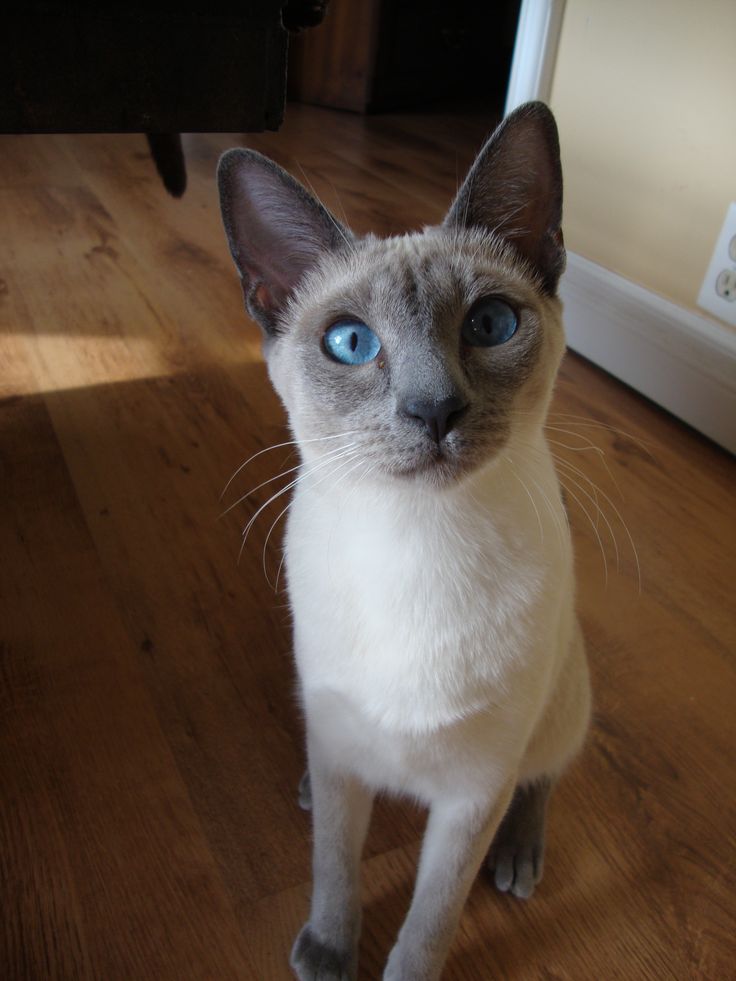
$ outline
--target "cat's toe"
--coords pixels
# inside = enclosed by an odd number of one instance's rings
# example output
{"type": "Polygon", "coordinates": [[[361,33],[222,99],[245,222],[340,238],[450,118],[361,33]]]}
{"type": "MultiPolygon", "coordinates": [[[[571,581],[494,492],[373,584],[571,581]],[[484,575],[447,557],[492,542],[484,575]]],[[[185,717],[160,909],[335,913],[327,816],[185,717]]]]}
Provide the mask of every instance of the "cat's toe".
{"type": "Polygon", "coordinates": [[[542,859],[541,852],[536,846],[505,844],[500,844],[489,857],[488,863],[497,889],[502,892],[508,892],[520,899],[527,899],[531,897],[542,873],[542,859]]]}
{"type": "Polygon", "coordinates": [[[290,963],[299,981],[354,981],[356,974],[355,956],[352,951],[340,951],[323,942],[316,937],[310,926],[306,924],[297,937],[291,954],[290,963]]]}
{"type": "Polygon", "coordinates": [[[545,810],[551,783],[545,779],[532,784],[517,788],[510,806],[494,838],[487,859],[487,865],[493,876],[496,887],[503,892],[510,892],[518,898],[527,899],[533,894],[535,886],[541,879],[543,866],[545,810]]]}

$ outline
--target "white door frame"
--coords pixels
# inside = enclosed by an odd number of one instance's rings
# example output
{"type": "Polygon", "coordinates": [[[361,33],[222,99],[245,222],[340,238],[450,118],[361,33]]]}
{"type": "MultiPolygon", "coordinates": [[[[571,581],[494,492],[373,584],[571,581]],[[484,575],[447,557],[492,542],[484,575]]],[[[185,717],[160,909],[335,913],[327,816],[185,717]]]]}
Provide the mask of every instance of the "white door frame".
{"type": "Polygon", "coordinates": [[[524,102],[538,100],[549,101],[550,93],[565,5],[565,0],[522,0],[505,106],[505,115],[524,102]]]}

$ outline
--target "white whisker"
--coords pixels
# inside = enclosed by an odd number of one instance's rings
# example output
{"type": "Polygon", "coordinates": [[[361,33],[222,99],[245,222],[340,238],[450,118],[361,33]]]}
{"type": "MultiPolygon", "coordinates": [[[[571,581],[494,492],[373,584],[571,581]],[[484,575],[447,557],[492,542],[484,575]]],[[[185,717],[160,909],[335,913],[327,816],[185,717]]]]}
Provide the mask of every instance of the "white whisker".
{"type": "Polygon", "coordinates": [[[605,452],[599,447],[594,444],[584,436],[573,432],[549,425],[545,425],[545,429],[569,435],[575,438],[585,441],[585,446],[577,447],[546,437],[548,443],[576,452],[581,452],[592,451],[596,453],[622,500],[624,496],[612,472],[609,467],[605,457],[605,452]]]}
{"type": "MultiPolygon", "coordinates": [[[[302,468],[303,464],[301,463],[285,471],[280,472],[274,476],[265,480],[242,496],[222,512],[219,517],[221,518],[225,516],[239,504],[243,502],[254,493],[263,487],[302,468]]],[[[331,450],[324,454],[323,459],[328,458],[340,453],[344,450],[356,446],[355,441],[331,450]]]]}
{"type": "Polygon", "coordinates": [[[656,462],[656,458],[648,448],[648,445],[654,446],[654,444],[627,432],[605,423],[588,419],[587,417],[568,413],[559,413],[556,412],[548,414],[550,418],[557,418],[566,425],[605,430],[615,435],[621,436],[639,445],[642,449],[652,460],[656,462]]]}
{"type": "MultiPolygon", "coordinates": [[[[365,465],[365,459],[360,459],[358,463],[339,478],[335,485],[336,488],[342,481],[356,470],[360,466],[365,465]]],[[[346,507],[353,493],[355,492],[359,485],[357,480],[354,486],[346,498],[342,503],[342,508],[346,507]]],[[[376,468],[377,464],[370,465],[366,472],[359,477],[363,480],[376,468]]],[[[329,552],[332,542],[333,532],[331,531],[327,544],[326,549],[328,556],[328,565],[329,563],[329,552]]]]}
{"type": "Polygon", "coordinates": [[[618,545],[613,529],[610,522],[598,503],[597,496],[595,498],[585,489],[583,485],[572,477],[569,471],[571,470],[578,475],[581,476],[591,484],[594,494],[598,494],[595,486],[586,475],[565,461],[555,458],[557,465],[566,467],[567,475],[567,479],[571,481],[591,502],[595,506],[597,515],[600,515],[604,522],[612,539],[615,555],[617,572],[620,571],[620,557],[618,545]]]}
{"type": "MultiPolygon", "coordinates": [[[[562,507],[555,508],[546,492],[533,475],[527,472],[526,476],[532,483],[540,495],[553,521],[560,545],[564,546],[565,540],[565,531],[570,532],[570,526],[566,510],[562,507]],[[560,513],[562,513],[562,521],[560,518],[560,513]]],[[[534,454],[539,459],[543,458],[544,455],[538,448],[528,444],[522,444],[520,448],[522,452],[534,454]]]]}
{"type": "MultiPolygon", "coordinates": [[[[328,209],[324,208],[326,214],[342,238],[351,253],[355,253],[355,244],[347,236],[345,231],[340,225],[328,209]]],[[[299,161],[295,161],[306,183],[315,199],[319,201],[319,197],[316,192],[303,167],[299,161]]]]}
{"type": "Polygon", "coordinates": [[[539,492],[549,512],[553,519],[560,543],[564,547],[565,537],[565,530],[569,533],[570,529],[568,517],[564,507],[554,508],[547,494],[534,477],[527,475],[539,492]],[[563,525],[559,516],[561,510],[565,524],[563,525]]]}
{"type": "MultiPolygon", "coordinates": [[[[618,520],[621,524],[627,536],[634,558],[637,571],[638,593],[641,594],[642,588],[642,582],[640,562],[637,549],[630,531],[621,513],[616,505],[609,496],[598,486],[597,490],[603,498],[612,508],[618,520]]],[[[579,475],[584,477],[588,482],[592,484],[591,479],[578,470],[579,475]]],[[[574,469],[571,464],[564,461],[568,467],[574,469]]]]}
{"type": "Polygon", "coordinates": [[[337,200],[344,226],[349,228],[350,223],[341,199],[336,187],[332,181],[328,177],[327,179],[337,200]]]}
{"type": "Polygon", "coordinates": [[[245,462],[238,467],[227,482],[218,500],[222,500],[232,482],[245,467],[252,461],[264,453],[281,448],[289,446],[298,446],[303,444],[319,442],[327,440],[336,439],[355,434],[359,430],[350,430],[342,433],[304,440],[291,440],[272,445],[264,448],[251,455],[245,462]]]}
{"type": "Polygon", "coordinates": [[[285,548],[282,552],[281,559],[277,571],[274,588],[274,592],[277,593],[278,589],[281,572],[285,561],[286,555],[285,548]]]}
{"type": "MultiPolygon", "coordinates": [[[[280,513],[273,522],[265,539],[262,552],[262,562],[264,575],[269,586],[272,586],[267,574],[266,563],[266,553],[268,542],[278,522],[293,504],[293,498],[280,513]]],[[[347,454],[347,459],[340,458],[341,462],[334,469],[323,475],[317,483],[313,485],[313,488],[318,486],[326,480],[333,476],[346,464],[351,462],[354,458],[356,454],[347,454]]],[[[315,472],[313,468],[309,473],[305,474],[303,479],[306,479],[315,472]]],[[[300,482],[298,479],[295,484],[300,482]]]]}
{"type": "MultiPolygon", "coordinates": [[[[317,470],[336,462],[334,457],[319,462],[306,472],[301,474],[278,491],[273,495],[262,505],[258,509],[247,524],[242,533],[243,539],[239,553],[238,560],[239,562],[248,535],[255,522],[258,517],[266,507],[279,497],[288,491],[317,470]]],[[[344,452],[348,454],[356,451],[351,449],[344,452]]]]}
{"type": "Polygon", "coordinates": [[[604,546],[600,535],[596,526],[587,510],[578,497],[566,484],[561,475],[558,474],[559,479],[562,486],[578,505],[586,516],[593,530],[599,545],[603,562],[604,570],[604,583],[607,588],[608,582],[608,566],[604,546]]]}
{"type": "Polygon", "coordinates": [[[512,475],[514,476],[521,485],[529,499],[535,512],[540,532],[542,544],[544,543],[544,532],[540,514],[539,511],[530,491],[522,479],[516,471],[512,460],[508,455],[504,455],[504,458],[510,466],[512,475]]]}

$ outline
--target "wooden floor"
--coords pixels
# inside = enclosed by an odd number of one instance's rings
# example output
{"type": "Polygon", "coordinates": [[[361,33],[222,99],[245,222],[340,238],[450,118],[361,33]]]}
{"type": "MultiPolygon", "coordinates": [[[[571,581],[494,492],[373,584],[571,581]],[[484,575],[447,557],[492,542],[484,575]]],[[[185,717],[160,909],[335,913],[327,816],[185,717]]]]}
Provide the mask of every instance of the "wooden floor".
{"type": "MultiPolygon", "coordinates": [[[[267,383],[255,328],[244,320],[239,289],[220,227],[213,175],[218,153],[239,136],[187,138],[191,187],[178,203],[164,195],[140,137],[44,137],[0,138],[0,893],[0,978],[114,981],[287,981],[289,945],[308,908],[310,824],[295,802],[303,755],[284,595],[271,587],[280,558],[277,529],[261,555],[276,509],[262,514],[239,564],[240,530],[275,485],[268,485],[219,521],[221,489],[238,465],[257,450],[287,439],[283,414],[267,383]]],[[[579,607],[588,641],[596,695],[595,723],[585,751],[553,799],[546,878],[529,904],[497,895],[483,878],[475,886],[446,971],[447,981],[734,978],[736,673],[734,667],[734,466],[728,456],[586,363],[569,355],[560,379],[549,432],[569,494],[579,567],[579,607]]],[[[292,106],[280,134],[247,138],[309,181],[359,231],[393,232],[439,220],[490,120],[475,116],[361,118],[292,106]]],[[[423,815],[402,804],[383,802],[377,812],[366,852],[362,979],[377,979],[408,902],[423,815]]],[[[295,461],[285,449],[262,454],[232,481],[225,505],[295,461]]]]}

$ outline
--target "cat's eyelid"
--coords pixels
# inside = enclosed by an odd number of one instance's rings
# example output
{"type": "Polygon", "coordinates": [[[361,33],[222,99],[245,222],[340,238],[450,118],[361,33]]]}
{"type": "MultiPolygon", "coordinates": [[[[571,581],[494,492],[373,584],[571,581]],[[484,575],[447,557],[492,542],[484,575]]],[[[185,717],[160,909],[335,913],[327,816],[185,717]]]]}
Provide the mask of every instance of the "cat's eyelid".
{"type": "Polygon", "coordinates": [[[383,348],[383,340],[379,332],[366,320],[359,316],[353,315],[338,315],[340,316],[330,318],[321,329],[320,335],[323,346],[326,338],[330,331],[336,327],[342,325],[358,325],[368,328],[378,339],[383,348]]]}
{"type": "Polygon", "coordinates": [[[479,302],[494,299],[498,300],[506,304],[516,311],[520,311],[524,308],[531,306],[529,294],[521,289],[516,289],[510,284],[491,284],[479,283],[467,293],[465,298],[466,310],[470,309],[479,302]]]}
{"type": "Polygon", "coordinates": [[[522,300],[507,293],[493,291],[487,293],[485,292],[469,300],[463,311],[463,317],[467,317],[476,308],[482,304],[494,300],[498,301],[508,307],[520,322],[524,311],[530,305],[522,300]]]}
{"type": "Polygon", "coordinates": [[[375,332],[374,328],[364,319],[361,316],[345,314],[332,317],[328,320],[323,328],[323,333],[325,333],[333,327],[343,324],[362,324],[375,332]]]}

